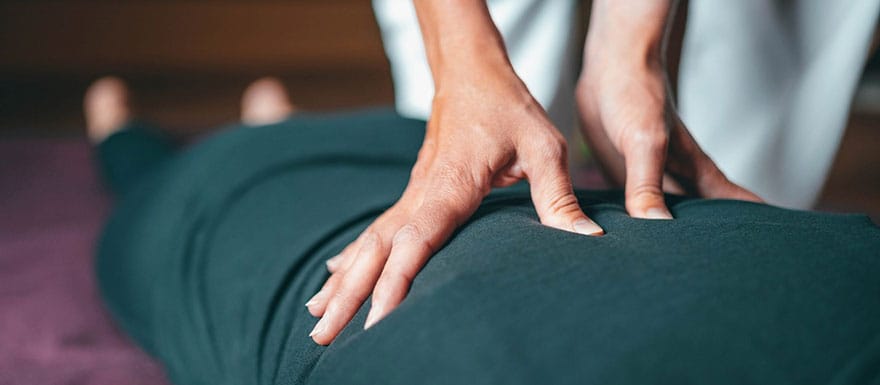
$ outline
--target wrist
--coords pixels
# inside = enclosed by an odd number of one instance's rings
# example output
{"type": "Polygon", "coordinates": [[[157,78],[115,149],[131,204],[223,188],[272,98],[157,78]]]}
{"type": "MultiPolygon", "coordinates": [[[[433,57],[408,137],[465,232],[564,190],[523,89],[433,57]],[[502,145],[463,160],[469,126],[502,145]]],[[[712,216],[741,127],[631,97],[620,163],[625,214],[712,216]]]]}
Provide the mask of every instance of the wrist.
{"type": "Polygon", "coordinates": [[[664,37],[666,22],[671,4],[671,0],[654,0],[650,1],[634,0],[596,0],[593,4],[591,20],[584,51],[584,67],[613,63],[613,66],[623,66],[629,70],[656,70],[662,67],[661,49],[664,37]]]}
{"type": "Polygon", "coordinates": [[[509,61],[503,39],[492,20],[485,2],[470,0],[419,0],[414,1],[426,52],[436,89],[444,88],[447,84],[457,87],[461,81],[480,81],[480,77],[517,78],[509,61]]]}

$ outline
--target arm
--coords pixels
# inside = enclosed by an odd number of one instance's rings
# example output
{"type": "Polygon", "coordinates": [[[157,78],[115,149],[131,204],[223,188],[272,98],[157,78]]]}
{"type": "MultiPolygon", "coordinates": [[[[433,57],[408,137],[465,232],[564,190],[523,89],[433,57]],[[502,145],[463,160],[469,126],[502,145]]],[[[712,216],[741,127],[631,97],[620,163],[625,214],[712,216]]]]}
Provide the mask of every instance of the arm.
{"type": "Polygon", "coordinates": [[[758,201],[758,197],[729,181],[706,154],[699,147],[678,117],[667,89],[662,48],[671,11],[676,2],[669,0],[644,1],[636,0],[596,0],[593,4],[592,18],[584,53],[584,64],[577,88],[577,101],[584,133],[604,170],[613,182],[625,186],[627,211],[634,217],[657,219],[672,219],[663,199],[663,190],[704,197],[740,199],[758,201]]]}
{"type": "Polygon", "coordinates": [[[311,335],[319,344],[329,344],[351,319],[367,297],[372,293],[372,305],[365,327],[369,327],[393,310],[404,298],[414,277],[435,251],[443,245],[454,230],[471,216],[492,187],[509,186],[523,179],[529,179],[533,200],[542,223],[559,229],[593,235],[602,233],[602,229],[583,214],[573,192],[567,168],[566,143],[515,73],[507,57],[501,36],[492,22],[485,3],[472,0],[415,0],[416,7],[436,90],[424,142],[405,191],[399,201],[381,216],[354,242],[327,263],[332,274],[321,290],[307,305],[312,314],[321,318],[311,335]]]}

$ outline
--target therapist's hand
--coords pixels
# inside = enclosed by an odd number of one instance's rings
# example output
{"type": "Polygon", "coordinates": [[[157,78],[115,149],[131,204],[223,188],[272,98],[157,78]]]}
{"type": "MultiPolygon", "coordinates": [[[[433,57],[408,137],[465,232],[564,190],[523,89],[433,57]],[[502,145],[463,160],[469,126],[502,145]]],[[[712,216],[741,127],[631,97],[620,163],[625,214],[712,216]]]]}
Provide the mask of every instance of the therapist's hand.
{"type": "Polygon", "coordinates": [[[567,167],[566,142],[508,64],[484,67],[477,63],[463,71],[444,72],[438,86],[424,141],[406,189],[399,201],[382,215],[338,256],[327,262],[333,275],[307,305],[311,314],[321,318],[311,335],[318,344],[329,344],[350,321],[368,296],[372,294],[371,307],[364,326],[368,327],[392,311],[405,297],[414,278],[433,253],[443,246],[455,229],[470,217],[493,187],[509,186],[523,179],[528,179],[535,208],[543,224],[563,230],[588,235],[602,234],[602,229],[583,213],[573,192],[567,167]]]}
{"type": "Polygon", "coordinates": [[[414,0],[435,86],[435,93],[426,135],[408,184],[400,200],[373,222],[356,240],[327,263],[332,274],[323,287],[306,305],[313,316],[321,317],[310,335],[318,344],[329,344],[350,321],[369,295],[373,297],[364,328],[369,327],[392,311],[404,299],[414,278],[434,252],[443,246],[454,230],[470,217],[493,187],[507,186],[528,178],[535,208],[543,224],[563,230],[592,235],[604,233],[601,228],[584,215],[573,192],[567,167],[566,142],[510,66],[501,37],[491,20],[485,2],[469,0],[414,0]]]}
{"type": "Polygon", "coordinates": [[[670,4],[669,0],[644,1],[640,0],[597,0],[593,3],[592,20],[585,49],[583,69],[577,85],[576,96],[583,132],[603,169],[613,182],[625,187],[627,212],[633,217],[653,219],[672,219],[662,193],[667,191],[703,197],[761,201],[756,195],[729,181],[710,158],[703,152],[677,116],[668,98],[661,60],[660,46],[670,4]]]}

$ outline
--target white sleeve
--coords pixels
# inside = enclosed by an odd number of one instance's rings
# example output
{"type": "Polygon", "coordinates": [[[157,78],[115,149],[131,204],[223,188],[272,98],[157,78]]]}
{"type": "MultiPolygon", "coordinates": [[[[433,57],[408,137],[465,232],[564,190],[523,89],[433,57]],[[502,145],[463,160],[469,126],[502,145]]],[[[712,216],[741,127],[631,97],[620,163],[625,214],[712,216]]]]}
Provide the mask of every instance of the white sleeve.
{"type": "Polygon", "coordinates": [[[836,153],[848,118],[849,108],[859,80],[880,9],[880,2],[873,0],[737,0],[701,0],[690,2],[680,70],[679,105],[682,118],[697,141],[730,179],[755,192],[770,203],[795,208],[811,208],[818,197],[836,153]]]}
{"type": "MultiPolygon", "coordinates": [[[[573,92],[578,50],[575,31],[576,0],[491,0],[488,4],[492,18],[503,37],[512,65],[537,100],[547,111],[554,123],[565,133],[569,133],[573,127],[574,109],[573,92]]],[[[403,116],[428,120],[433,94],[433,82],[427,62],[418,22],[411,0],[373,0],[373,6],[381,31],[386,53],[390,62],[394,85],[396,110],[403,116]]]]}

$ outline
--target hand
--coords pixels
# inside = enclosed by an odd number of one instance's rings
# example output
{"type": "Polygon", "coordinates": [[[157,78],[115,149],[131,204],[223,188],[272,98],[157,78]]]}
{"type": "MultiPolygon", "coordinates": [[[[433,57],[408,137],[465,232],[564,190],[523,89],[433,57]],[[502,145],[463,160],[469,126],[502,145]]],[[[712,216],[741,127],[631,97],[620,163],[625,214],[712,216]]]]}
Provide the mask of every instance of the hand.
{"type": "Polygon", "coordinates": [[[594,20],[588,36],[582,73],[579,79],[576,94],[583,132],[603,169],[613,182],[625,187],[627,212],[633,217],[655,219],[672,219],[664,200],[663,191],[689,194],[701,197],[761,201],[756,195],[729,181],[716,165],[700,148],[676,114],[667,96],[664,72],[661,63],[659,46],[668,5],[663,2],[611,1],[600,0],[594,3],[594,20]]]}
{"type": "Polygon", "coordinates": [[[371,224],[356,240],[327,263],[332,274],[324,286],[306,305],[313,316],[321,317],[310,336],[319,344],[329,344],[353,317],[372,291],[372,305],[365,324],[366,329],[392,311],[405,297],[413,279],[427,261],[445,242],[456,228],[470,217],[493,187],[509,186],[523,179],[529,179],[535,208],[542,223],[558,229],[592,235],[602,234],[603,230],[583,213],[573,192],[567,167],[566,142],[512,71],[481,70],[472,68],[454,79],[444,78],[453,88],[438,88],[426,134],[409,182],[400,200],[371,224]]]}

